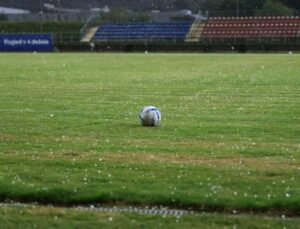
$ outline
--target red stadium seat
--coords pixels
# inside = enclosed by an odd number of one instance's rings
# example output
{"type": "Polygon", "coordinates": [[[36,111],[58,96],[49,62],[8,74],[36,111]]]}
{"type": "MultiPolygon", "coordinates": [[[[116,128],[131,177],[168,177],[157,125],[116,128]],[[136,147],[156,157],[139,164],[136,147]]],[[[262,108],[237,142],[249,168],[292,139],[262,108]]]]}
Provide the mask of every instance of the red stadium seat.
{"type": "Polygon", "coordinates": [[[295,37],[300,36],[300,18],[297,16],[293,17],[279,16],[256,16],[252,17],[210,17],[204,29],[203,34],[209,34],[205,31],[210,31],[214,36],[216,38],[221,38],[225,36],[227,38],[242,37],[273,37],[286,37],[284,36],[295,37]]]}

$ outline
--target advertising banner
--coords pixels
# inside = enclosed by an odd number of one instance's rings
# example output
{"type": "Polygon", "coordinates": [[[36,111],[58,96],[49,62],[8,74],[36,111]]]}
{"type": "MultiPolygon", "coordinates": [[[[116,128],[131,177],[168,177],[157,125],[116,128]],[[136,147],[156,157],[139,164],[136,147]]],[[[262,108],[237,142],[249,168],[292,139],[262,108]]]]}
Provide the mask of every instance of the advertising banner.
{"type": "Polygon", "coordinates": [[[51,34],[0,34],[0,51],[22,51],[29,52],[33,51],[40,52],[48,52],[53,51],[53,45],[52,41],[51,34]]]}

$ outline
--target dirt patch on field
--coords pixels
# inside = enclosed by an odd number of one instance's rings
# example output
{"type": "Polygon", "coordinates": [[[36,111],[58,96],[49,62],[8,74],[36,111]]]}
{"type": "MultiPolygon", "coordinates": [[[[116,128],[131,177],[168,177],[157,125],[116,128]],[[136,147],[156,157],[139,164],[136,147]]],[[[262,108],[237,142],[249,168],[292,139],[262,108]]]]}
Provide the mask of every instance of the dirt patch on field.
{"type": "Polygon", "coordinates": [[[11,135],[8,135],[0,134],[0,141],[12,141],[16,140],[15,136],[11,135]]]}
{"type": "Polygon", "coordinates": [[[260,170],[281,170],[300,169],[300,161],[278,157],[244,157],[240,155],[230,155],[226,156],[208,155],[182,154],[164,153],[134,153],[128,152],[116,153],[82,152],[71,152],[62,151],[58,152],[38,153],[34,154],[30,153],[16,155],[16,153],[6,154],[2,154],[3,157],[10,158],[14,157],[15,158],[27,160],[34,158],[36,160],[58,160],[81,161],[92,161],[96,163],[154,163],[170,165],[182,165],[214,167],[216,168],[220,167],[235,168],[254,168],[260,170]]]}
{"type": "Polygon", "coordinates": [[[238,167],[236,166],[245,167],[252,167],[264,169],[273,168],[281,169],[296,168],[300,168],[300,162],[288,160],[280,160],[276,158],[267,158],[247,157],[233,156],[225,157],[209,156],[205,156],[186,154],[164,154],[134,153],[117,154],[115,153],[109,154],[107,153],[102,155],[103,160],[115,162],[133,162],[156,163],[174,164],[191,165],[197,165],[216,166],[229,167],[227,166],[238,167]]]}
{"type": "Polygon", "coordinates": [[[144,145],[142,146],[149,145],[156,145],[154,146],[161,145],[166,145],[170,147],[189,147],[194,148],[192,147],[199,148],[205,148],[220,147],[224,147],[225,145],[225,143],[223,142],[207,140],[187,139],[183,139],[163,140],[158,140],[154,139],[148,140],[143,139],[141,140],[132,140],[129,142],[125,142],[134,145],[144,145]]]}

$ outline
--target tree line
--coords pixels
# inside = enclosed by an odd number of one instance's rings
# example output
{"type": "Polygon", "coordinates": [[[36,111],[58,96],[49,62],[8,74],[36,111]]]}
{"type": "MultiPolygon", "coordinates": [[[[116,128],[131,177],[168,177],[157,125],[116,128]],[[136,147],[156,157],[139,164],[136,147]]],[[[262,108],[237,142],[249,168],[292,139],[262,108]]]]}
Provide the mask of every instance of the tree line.
{"type": "Polygon", "coordinates": [[[174,2],[175,8],[180,9],[178,8],[196,9],[204,11],[208,10],[214,12],[219,12],[219,14],[226,14],[226,12],[235,12],[235,14],[240,14],[241,17],[243,14],[254,15],[292,15],[299,14],[300,6],[300,1],[294,0],[199,0],[201,1],[193,0],[175,0],[174,2]]]}
{"type": "Polygon", "coordinates": [[[299,13],[300,7],[300,0],[75,0],[77,1],[69,0],[13,0],[15,1],[7,0],[0,0],[0,6],[2,6],[28,9],[34,12],[38,12],[43,10],[43,3],[50,3],[60,7],[71,8],[79,8],[86,9],[99,7],[100,8],[106,5],[112,9],[121,7],[137,11],[142,11],[157,10],[166,11],[188,9],[197,12],[198,10],[205,11],[232,11],[249,12],[253,14],[257,14],[269,12],[269,14],[287,14],[289,15],[299,13]]]}

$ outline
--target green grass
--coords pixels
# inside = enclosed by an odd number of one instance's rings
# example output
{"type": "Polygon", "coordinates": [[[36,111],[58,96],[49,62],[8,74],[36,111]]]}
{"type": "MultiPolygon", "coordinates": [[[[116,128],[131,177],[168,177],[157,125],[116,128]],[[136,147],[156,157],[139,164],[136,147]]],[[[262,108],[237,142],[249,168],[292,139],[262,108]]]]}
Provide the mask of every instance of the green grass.
{"type": "Polygon", "coordinates": [[[233,209],[243,212],[277,212],[298,215],[300,210],[300,72],[300,55],[253,55],[141,54],[0,54],[0,202],[8,199],[17,201],[65,204],[104,203],[109,204],[118,203],[124,205],[162,205],[180,208],[204,209],[210,211],[229,211],[233,209]],[[160,108],[163,117],[161,126],[156,128],[144,128],[138,122],[138,112],[144,105],[154,105],[160,108]]]}
{"type": "Polygon", "coordinates": [[[300,219],[296,218],[273,217],[261,215],[229,215],[206,213],[183,215],[185,216],[153,215],[147,215],[128,213],[108,213],[75,209],[48,207],[34,206],[0,206],[0,219],[1,227],[6,229],[27,228],[58,228],[144,228],[194,228],[214,229],[221,228],[247,228],[251,229],[260,228],[276,228],[280,229],[285,228],[294,229],[299,228],[300,219]]]}

